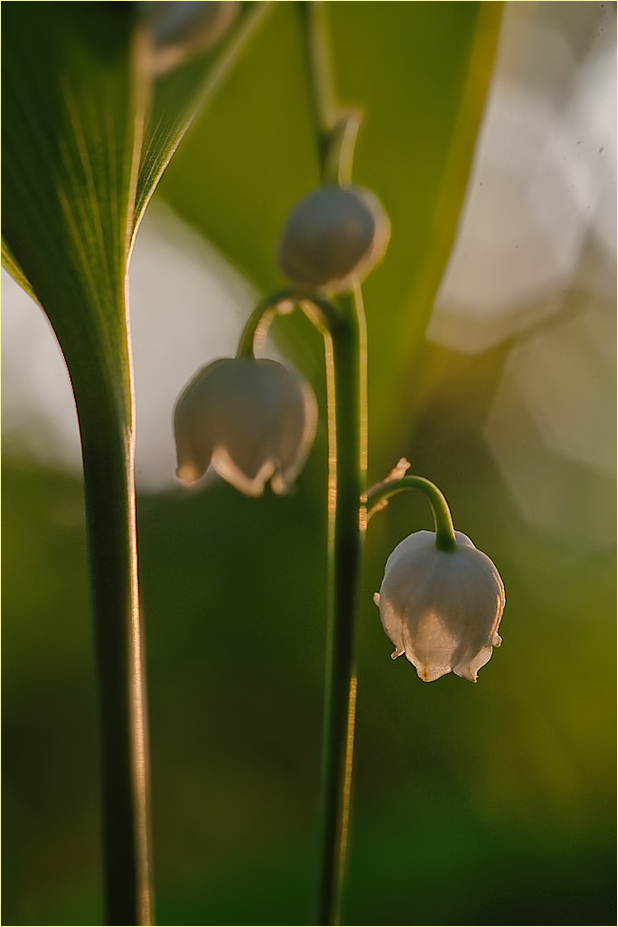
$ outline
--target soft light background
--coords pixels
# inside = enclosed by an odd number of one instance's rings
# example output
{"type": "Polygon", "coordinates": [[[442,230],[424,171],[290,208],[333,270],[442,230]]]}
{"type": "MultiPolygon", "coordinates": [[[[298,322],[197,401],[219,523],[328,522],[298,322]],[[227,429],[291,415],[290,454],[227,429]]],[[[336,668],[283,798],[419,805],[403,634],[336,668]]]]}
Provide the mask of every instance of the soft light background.
{"type": "MultiPolygon", "coordinates": [[[[423,499],[400,498],[371,524],[360,632],[358,747],[347,924],[606,924],[615,922],[615,174],[616,170],[615,3],[507,3],[499,57],[458,236],[421,348],[410,353],[408,376],[391,376],[387,335],[380,326],[368,293],[372,431],[370,477],[379,480],[402,454],[445,491],[457,525],[496,561],[508,590],[502,645],[474,687],[451,677],[424,686],[403,659],[394,664],[372,600],[388,553],[405,534],[431,525],[423,499]]],[[[189,495],[175,486],[171,409],[184,382],[209,358],[230,354],[257,293],[199,234],[195,163],[207,160],[199,122],[173,164],[139,234],[131,274],[132,332],[136,371],[141,580],[149,650],[158,916],[160,924],[310,924],[315,877],[324,630],[324,432],[293,497],[248,500],[216,481],[189,495]]],[[[16,924],[98,924],[96,749],[78,437],[69,384],[59,352],[41,313],[3,272],[2,299],[4,539],[3,684],[3,921],[16,924]]],[[[291,348],[320,391],[319,341],[299,342],[298,332],[291,348]]],[[[267,186],[260,194],[266,222],[271,223],[267,186]]]]}

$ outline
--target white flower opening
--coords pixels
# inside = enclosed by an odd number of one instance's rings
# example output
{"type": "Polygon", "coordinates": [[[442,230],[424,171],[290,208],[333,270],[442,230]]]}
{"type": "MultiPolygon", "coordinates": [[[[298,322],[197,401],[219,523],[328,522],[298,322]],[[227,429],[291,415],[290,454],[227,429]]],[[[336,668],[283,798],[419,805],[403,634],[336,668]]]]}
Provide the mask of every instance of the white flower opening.
{"type": "Polygon", "coordinates": [[[493,651],[502,641],[497,632],[506,601],[503,583],[495,566],[485,554],[478,550],[466,535],[455,531],[457,546],[453,551],[441,551],[436,546],[434,532],[420,531],[409,536],[397,546],[387,561],[380,593],[374,596],[384,629],[396,647],[392,659],[404,654],[415,667],[422,681],[429,682],[451,672],[476,683],[478,670],[489,661],[493,651]]]}
{"type": "Polygon", "coordinates": [[[294,371],[280,363],[269,359],[238,358],[219,360],[202,368],[186,388],[177,403],[174,420],[178,464],[177,477],[190,483],[200,480],[210,466],[224,479],[246,495],[261,496],[269,479],[274,493],[287,494],[304,463],[315,436],[318,415],[317,402],[309,385],[294,371]]]}

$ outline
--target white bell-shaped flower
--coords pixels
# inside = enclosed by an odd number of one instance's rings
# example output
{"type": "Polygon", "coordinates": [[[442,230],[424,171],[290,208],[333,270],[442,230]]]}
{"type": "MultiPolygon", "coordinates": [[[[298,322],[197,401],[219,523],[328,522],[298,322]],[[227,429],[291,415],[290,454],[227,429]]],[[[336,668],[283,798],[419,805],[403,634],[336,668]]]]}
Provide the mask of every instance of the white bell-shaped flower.
{"type": "Polygon", "coordinates": [[[260,496],[269,480],[274,492],[285,495],[305,461],[314,439],[317,425],[317,402],[311,388],[296,372],[276,361],[251,358],[219,359],[201,369],[185,389],[176,406],[174,420],[178,464],[177,475],[182,481],[195,482],[202,477],[210,465],[223,478],[248,496],[260,496]]]}
{"type": "Polygon", "coordinates": [[[504,586],[496,567],[486,555],[477,549],[467,536],[455,531],[456,547],[449,552],[436,548],[436,534],[428,531],[419,531],[409,536],[398,545],[388,559],[380,592],[374,596],[384,629],[396,647],[392,659],[404,654],[415,667],[421,680],[430,682],[450,672],[476,682],[478,670],[490,660],[493,649],[503,642],[497,632],[505,604],[504,586]]]}

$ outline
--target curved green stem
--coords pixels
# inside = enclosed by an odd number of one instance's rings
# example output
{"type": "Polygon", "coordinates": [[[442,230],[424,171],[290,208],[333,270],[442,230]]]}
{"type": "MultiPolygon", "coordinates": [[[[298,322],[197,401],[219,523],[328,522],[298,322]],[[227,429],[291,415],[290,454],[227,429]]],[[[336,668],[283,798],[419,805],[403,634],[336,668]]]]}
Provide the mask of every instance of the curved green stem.
{"type": "Polygon", "coordinates": [[[332,302],[312,292],[295,289],[284,289],[271,294],[260,301],[247,320],[240,337],[236,355],[237,359],[254,357],[257,344],[265,337],[272,322],[277,314],[288,314],[299,305],[312,323],[323,332],[328,331],[339,323],[341,312],[332,302]]]}
{"type": "Polygon", "coordinates": [[[398,479],[388,480],[374,487],[367,492],[368,519],[385,504],[388,499],[394,495],[406,490],[417,490],[422,492],[429,501],[433,513],[436,535],[436,546],[442,551],[453,551],[456,546],[456,541],[451,513],[445,497],[435,484],[421,476],[409,475],[398,479]]]}
{"type": "Polygon", "coordinates": [[[290,289],[285,289],[271,294],[260,301],[247,320],[240,337],[236,355],[237,358],[250,358],[254,357],[256,342],[264,338],[275,316],[282,311],[282,306],[293,305],[297,302],[296,292],[290,289]]]}

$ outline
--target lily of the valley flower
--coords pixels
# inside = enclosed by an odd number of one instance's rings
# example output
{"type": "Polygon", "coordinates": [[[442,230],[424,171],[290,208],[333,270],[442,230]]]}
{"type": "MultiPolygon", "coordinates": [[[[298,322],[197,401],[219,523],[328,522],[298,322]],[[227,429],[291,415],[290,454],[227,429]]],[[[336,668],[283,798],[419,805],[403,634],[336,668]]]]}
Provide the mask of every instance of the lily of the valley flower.
{"type": "Polygon", "coordinates": [[[270,479],[273,492],[286,494],[303,464],[314,439],[317,423],[317,402],[309,385],[295,371],[271,359],[237,358],[218,360],[202,368],[186,388],[177,403],[174,420],[178,464],[177,475],[182,481],[195,482],[202,477],[210,465],[223,478],[248,496],[260,496],[266,484],[270,479]]]}
{"type": "Polygon", "coordinates": [[[456,547],[448,552],[436,548],[434,532],[420,531],[409,536],[397,546],[387,561],[380,593],[374,596],[385,631],[395,645],[393,659],[404,654],[415,667],[421,679],[429,683],[451,671],[476,683],[478,670],[490,660],[493,649],[503,642],[497,632],[505,604],[504,586],[496,567],[486,555],[477,549],[466,535],[455,531],[456,547]]]}

